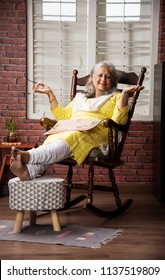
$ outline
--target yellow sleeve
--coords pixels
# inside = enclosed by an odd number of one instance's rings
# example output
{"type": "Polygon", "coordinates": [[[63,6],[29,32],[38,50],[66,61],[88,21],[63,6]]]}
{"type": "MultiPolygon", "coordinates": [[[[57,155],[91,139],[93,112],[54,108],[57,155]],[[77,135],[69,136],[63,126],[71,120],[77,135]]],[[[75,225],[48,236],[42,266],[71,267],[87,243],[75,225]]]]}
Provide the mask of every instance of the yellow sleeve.
{"type": "Polygon", "coordinates": [[[121,110],[118,109],[118,104],[121,96],[120,92],[119,94],[115,94],[112,98],[112,102],[114,103],[114,109],[111,119],[117,123],[120,124],[125,124],[128,120],[128,105],[121,110]]]}
{"type": "Polygon", "coordinates": [[[54,116],[56,120],[66,120],[71,118],[72,114],[72,110],[74,102],[74,100],[72,100],[67,106],[63,108],[61,105],[58,105],[53,111],[51,108],[51,111],[54,116]]]}

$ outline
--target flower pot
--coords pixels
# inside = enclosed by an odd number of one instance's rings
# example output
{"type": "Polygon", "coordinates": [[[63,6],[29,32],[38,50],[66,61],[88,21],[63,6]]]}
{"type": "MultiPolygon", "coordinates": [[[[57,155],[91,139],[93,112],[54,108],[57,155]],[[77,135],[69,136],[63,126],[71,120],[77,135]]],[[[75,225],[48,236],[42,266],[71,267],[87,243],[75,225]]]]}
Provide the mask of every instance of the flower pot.
{"type": "Polygon", "coordinates": [[[17,136],[15,132],[13,131],[9,131],[11,132],[8,132],[7,138],[7,142],[17,142],[17,136]]]}

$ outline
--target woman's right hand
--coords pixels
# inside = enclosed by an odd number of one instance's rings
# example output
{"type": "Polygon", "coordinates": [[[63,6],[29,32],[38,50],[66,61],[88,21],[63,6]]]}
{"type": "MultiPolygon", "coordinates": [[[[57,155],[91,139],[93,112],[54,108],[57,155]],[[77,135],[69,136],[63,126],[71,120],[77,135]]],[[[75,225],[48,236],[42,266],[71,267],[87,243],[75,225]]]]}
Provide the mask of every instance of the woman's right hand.
{"type": "Polygon", "coordinates": [[[34,86],[32,88],[34,92],[37,92],[42,94],[46,94],[48,96],[49,100],[52,110],[54,109],[58,106],[58,102],[55,95],[54,94],[50,87],[45,84],[40,82],[41,83],[38,83],[34,86]]]}
{"type": "Polygon", "coordinates": [[[49,97],[53,95],[54,95],[50,87],[45,84],[41,82],[38,83],[32,87],[32,90],[39,93],[43,94],[47,94],[49,97]]]}

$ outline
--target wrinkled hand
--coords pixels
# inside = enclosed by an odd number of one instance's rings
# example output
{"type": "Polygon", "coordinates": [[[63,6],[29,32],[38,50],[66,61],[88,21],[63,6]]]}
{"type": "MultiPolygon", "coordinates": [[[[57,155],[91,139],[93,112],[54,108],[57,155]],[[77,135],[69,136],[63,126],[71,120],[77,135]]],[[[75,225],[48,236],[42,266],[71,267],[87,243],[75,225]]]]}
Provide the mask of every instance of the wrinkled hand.
{"type": "Polygon", "coordinates": [[[124,89],[123,88],[123,93],[128,94],[130,97],[133,96],[134,92],[139,91],[144,89],[144,86],[137,85],[139,86],[131,86],[124,89]]]}
{"type": "Polygon", "coordinates": [[[41,83],[38,83],[32,87],[32,90],[36,92],[42,93],[43,94],[47,94],[48,96],[53,93],[52,92],[52,91],[50,87],[45,84],[40,82],[41,83]]]}

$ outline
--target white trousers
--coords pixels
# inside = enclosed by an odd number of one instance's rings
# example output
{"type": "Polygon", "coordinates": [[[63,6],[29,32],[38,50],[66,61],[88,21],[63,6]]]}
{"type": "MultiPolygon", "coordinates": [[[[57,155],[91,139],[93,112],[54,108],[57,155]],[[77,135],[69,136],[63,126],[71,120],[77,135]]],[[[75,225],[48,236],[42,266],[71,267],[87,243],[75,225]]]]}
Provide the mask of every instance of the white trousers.
{"type": "Polygon", "coordinates": [[[30,179],[36,178],[38,175],[42,175],[51,164],[57,163],[71,156],[72,155],[72,151],[71,151],[69,146],[66,141],[60,139],[56,139],[53,143],[45,145],[43,145],[39,147],[28,150],[30,157],[30,159],[27,165],[28,170],[30,179]]]}

